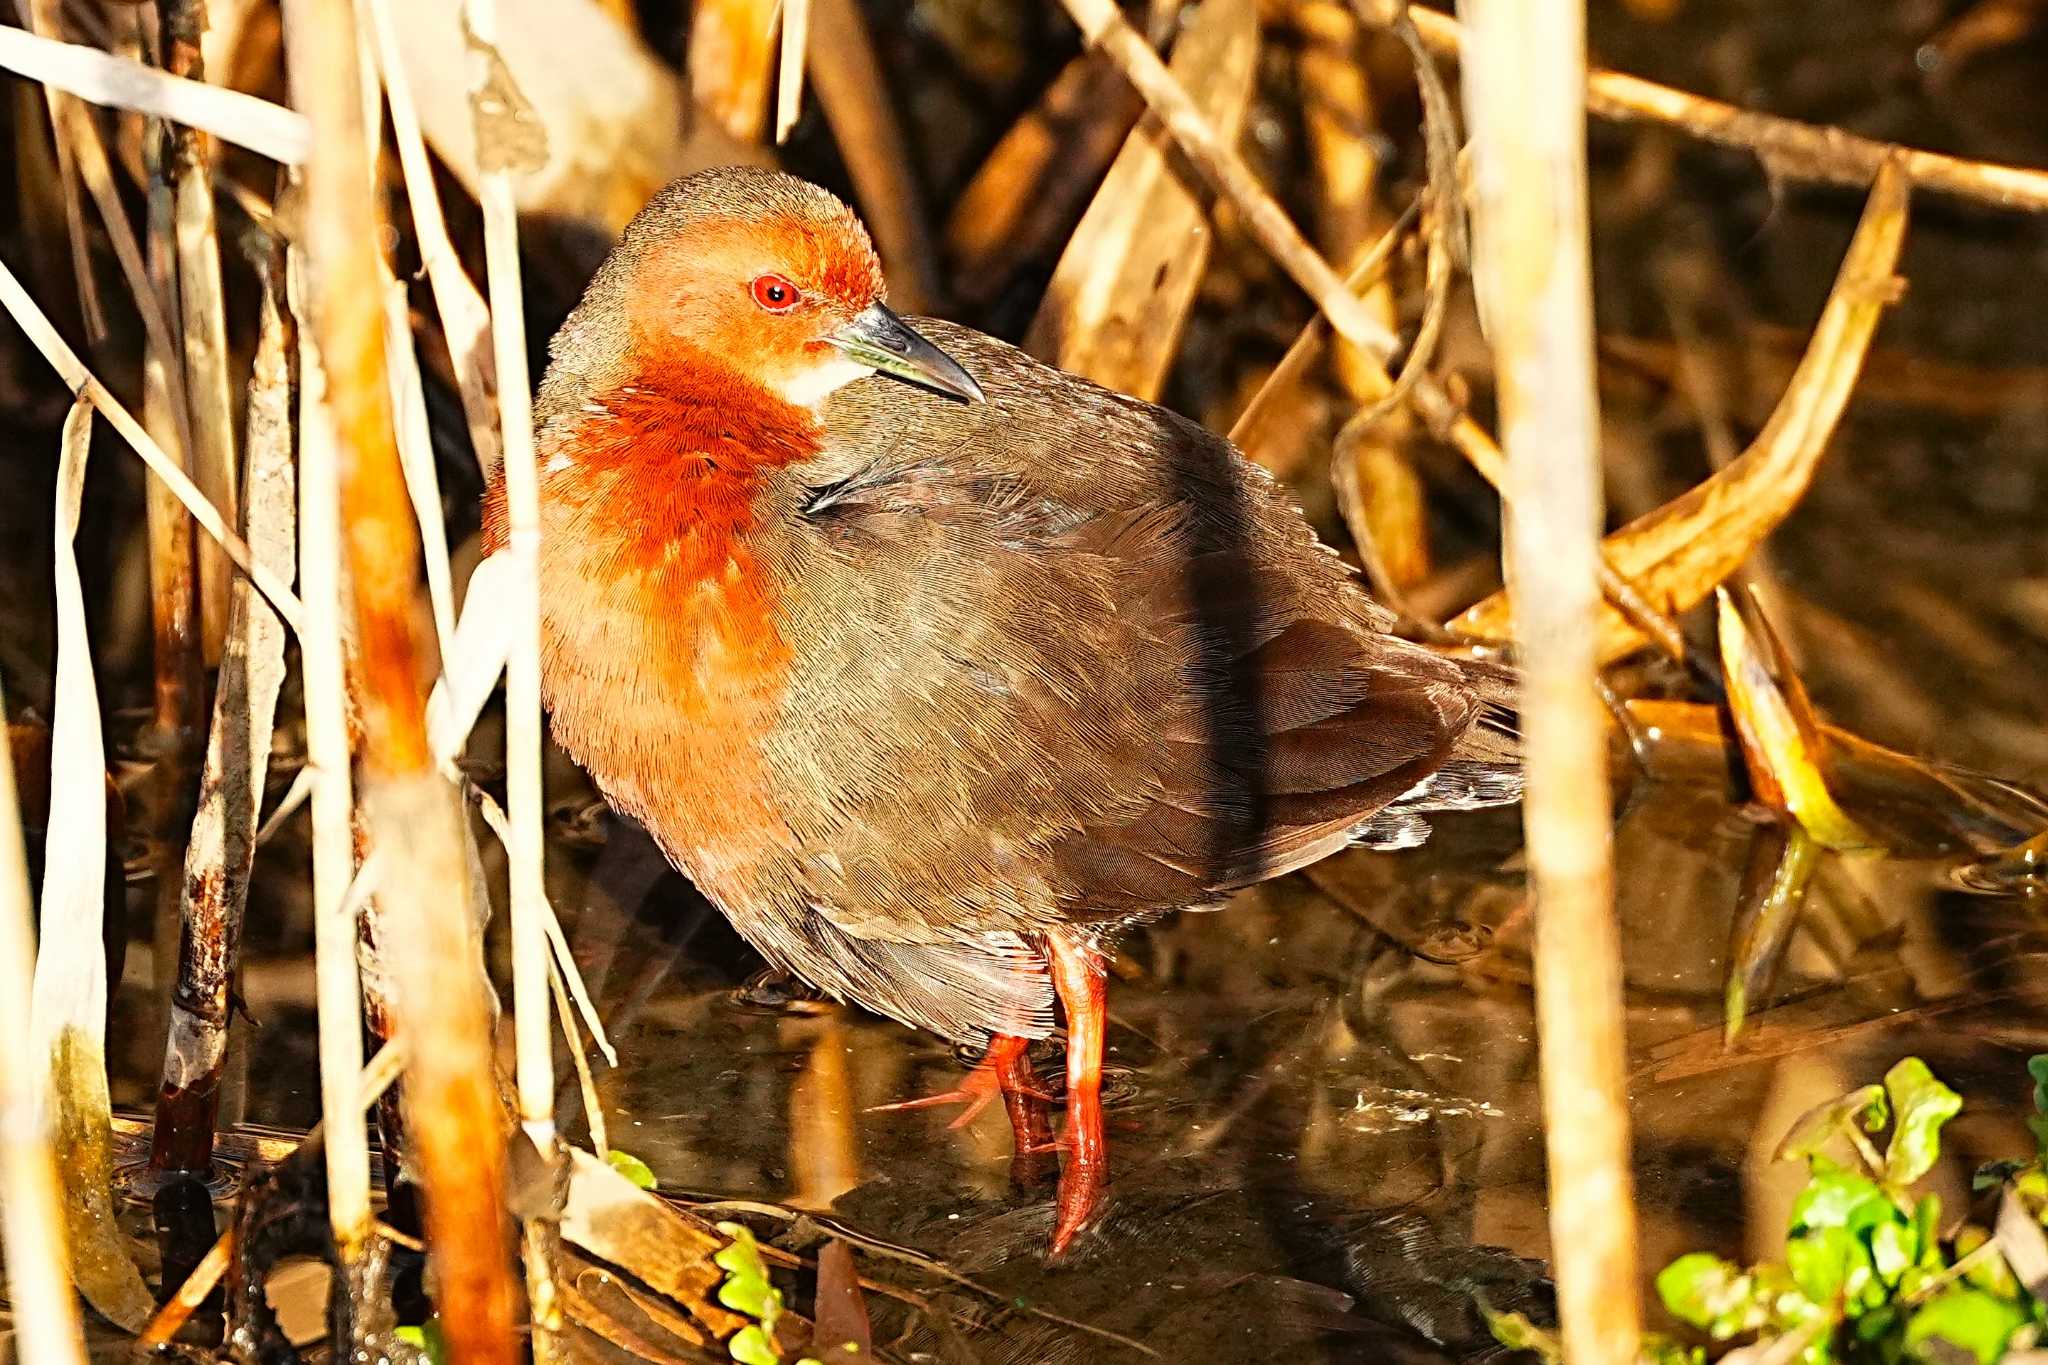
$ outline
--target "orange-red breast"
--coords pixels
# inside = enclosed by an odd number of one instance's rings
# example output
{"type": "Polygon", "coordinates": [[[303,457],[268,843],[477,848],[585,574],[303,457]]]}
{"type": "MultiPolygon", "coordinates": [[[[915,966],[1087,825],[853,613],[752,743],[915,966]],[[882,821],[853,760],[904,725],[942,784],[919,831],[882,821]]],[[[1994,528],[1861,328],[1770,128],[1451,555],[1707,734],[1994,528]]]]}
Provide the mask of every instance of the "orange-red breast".
{"type": "MultiPolygon", "coordinates": [[[[1099,1098],[1106,944],[1119,930],[1175,910],[1217,907],[1231,892],[1357,843],[1400,848],[1426,837],[1422,812],[1511,801],[1520,786],[1499,670],[1451,661],[1387,634],[1390,621],[1268,477],[1222,439],[1164,409],[1104,390],[968,328],[890,313],[869,236],[849,209],[826,191],[769,170],[725,167],[669,185],[634,219],[555,339],[537,407],[542,513],[543,676],[555,734],[617,808],[638,821],[765,957],[837,997],[989,1051],[976,1085],[1003,1090],[1023,1142],[1045,1132],[1023,1046],[1067,1015],[1067,1126],[1053,1251],[1062,1251],[1099,1206],[1107,1173],[1099,1098]]],[[[502,489],[486,505],[490,544],[503,536],[502,489]]]]}

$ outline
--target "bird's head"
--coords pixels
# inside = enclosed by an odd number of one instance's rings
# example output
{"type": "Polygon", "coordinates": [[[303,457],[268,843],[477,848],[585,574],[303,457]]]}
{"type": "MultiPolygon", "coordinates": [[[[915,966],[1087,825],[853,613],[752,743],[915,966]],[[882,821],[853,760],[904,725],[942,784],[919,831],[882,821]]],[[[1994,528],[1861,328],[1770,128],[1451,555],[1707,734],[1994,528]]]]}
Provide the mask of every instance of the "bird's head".
{"type": "Polygon", "coordinates": [[[981,401],[983,392],[965,370],[886,307],[881,269],[866,230],[852,211],[831,193],[785,174],[751,167],[722,167],[687,176],[662,190],[627,227],[619,255],[626,274],[618,283],[628,325],[628,343],[646,357],[673,355],[681,348],[707,356],[796,405],[814,409],[837,388],[874,372],[884,372],[968,401],[981,401]]]}

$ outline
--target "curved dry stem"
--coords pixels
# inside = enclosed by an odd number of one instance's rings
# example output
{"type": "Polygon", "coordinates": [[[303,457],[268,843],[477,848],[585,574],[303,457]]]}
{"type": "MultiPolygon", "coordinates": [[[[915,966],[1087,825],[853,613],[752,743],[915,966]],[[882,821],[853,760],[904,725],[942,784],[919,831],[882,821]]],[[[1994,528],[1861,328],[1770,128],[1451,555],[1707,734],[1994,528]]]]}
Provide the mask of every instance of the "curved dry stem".
{"type": "MultiPolygon", "coordinates": [[[[1614,572],[1636,586],[1653,612],[1666,615],[1691,607],[1727,577],[1802,498],[1848,400],[1882,311],[1898,294],[1893,274],[1906,229],[1909,188],[1903,169],[1894,162],[1880,174],[1806,354],[1768,424],[1742,456],[1687,493],[1606,538],[1602,549],[1614,572]]],[[[1459,615],[1453,627],[1477,635],[1505,635],[1511,618],[1510,594],[1502,591],[1459,615]]],[[[1610,662],[1640,645],[1643,633],[1616,611],[1602,614],[1600,656],[1610,662]]]]}

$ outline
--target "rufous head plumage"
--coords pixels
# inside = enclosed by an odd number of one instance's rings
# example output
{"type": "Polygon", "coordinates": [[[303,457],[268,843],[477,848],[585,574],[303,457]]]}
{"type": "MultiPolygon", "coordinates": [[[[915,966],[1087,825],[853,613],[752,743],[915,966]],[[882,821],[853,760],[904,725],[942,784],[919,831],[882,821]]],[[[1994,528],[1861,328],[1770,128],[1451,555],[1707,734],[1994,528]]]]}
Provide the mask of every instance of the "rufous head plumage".
{"type": "Polygon", "coordinates": [[[854,212],[828,191],[781,173],[752,167],[720,167],[683,178],[660,192],[628,226],[620,247],[629,264],[623,292],[629,346],[643,358],[655,361],[689,353],[729,367],[792,404],[813,409],[842,385],[880,369],[960,398],[979,400],[980,389],[960,367],[886,308],[883,273],[868,234],[854,212]]]}

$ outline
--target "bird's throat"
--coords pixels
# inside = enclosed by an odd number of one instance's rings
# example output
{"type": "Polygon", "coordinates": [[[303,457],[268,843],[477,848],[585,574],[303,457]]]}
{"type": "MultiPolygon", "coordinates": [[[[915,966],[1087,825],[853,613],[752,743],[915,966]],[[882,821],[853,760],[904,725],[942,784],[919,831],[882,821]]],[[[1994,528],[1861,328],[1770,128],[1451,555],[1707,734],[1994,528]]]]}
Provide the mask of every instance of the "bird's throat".
{"type": "MultiPolygon", "coordinates": [[[[690,818],[672,814],[704,848],[715,847],[736,829],[769,823],[750,738],[765,732],[782,700],[791,653],[777,625],[778,584],[759,542],[759,499],[775,472],[818,451],[819,433],[812,415],[709,365],[654,371],[584,400],[573,414],[549,422],[541,432],[543,674],[556,735],[628,812],[646,820],[679,791],[699,791],[690,818]]],[[[486,500],[485,549],[503,545],[503,493],[494,481],[486,500]]]]}

